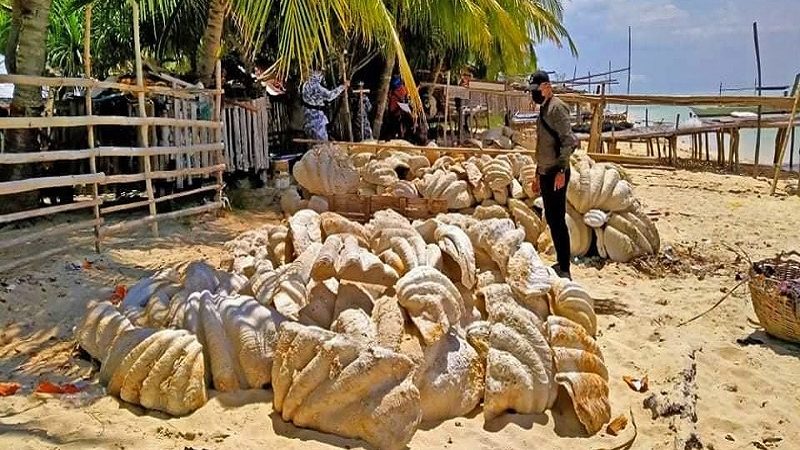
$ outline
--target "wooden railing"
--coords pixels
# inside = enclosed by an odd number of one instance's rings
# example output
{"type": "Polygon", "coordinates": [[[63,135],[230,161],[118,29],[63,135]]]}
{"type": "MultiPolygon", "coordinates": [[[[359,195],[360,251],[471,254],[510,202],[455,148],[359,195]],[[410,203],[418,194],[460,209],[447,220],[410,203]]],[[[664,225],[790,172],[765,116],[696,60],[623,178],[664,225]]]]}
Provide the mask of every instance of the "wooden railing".
{"type": "MultiPolygon", "coordinates": [[[[223,173],[225,169],[224,148],[222,137],[222,89],[202,89],[174,82],[172,87],[145,85],[139,46],[138,5],[133,1],[134,35],[136,47],[136,85],[91,79],[88,45],[84,46],[87,78],[58,78],[16,75],[0,75],[0,83],[35,86],[83,88],[86,93],[86,110],[84,115],[61,117],[20,117],[0,118],[0,130],[83,127],[87,129],[89,148],[76,150],[63,150],[17,153],[0,153],[0,165],[15,165],[89,160],[89,173],[23,179],[0,182],[0,201],[9,201],[1,197],[44,189],[82,185],[91,187],[91,199],[0,215],[0,225],[23,220],[93,208],[93,218],[67,224],[60,224],[33,232],[0,234],[0,250],[15,250],[15,259],[0,265],[0,272],[32,261],[39,257],[54,255],[76,245],[82,245],[85,241],[73,241],[69,246],[21,258],[18,247],[43,238],[68,235],[79,231],[93,229],[95,248],[99,250],[103,238],[149,224],[154,235],[158,237],[158,221],[214,211],[222,207],[223,173]],[[94,87],[137,94],[138,117],[116,116],[98,116],[93,114],[91,91],[94,87]],[[188,114],[177,114],[173,117],[147,117],[147,96],[167,96],[182,102],[201,98],[212,99],[211,120],[198,119],[195,109],[188,114]],[[95,147],[94,131],[96,126],[138,127],[138,147],[95,147]],[[144,181],[147,198],[141,201],[104,207],[100,186],[144,181]],[[215,177],[213,184],[197,187],[193,189],[156,197],[153,187],[153,180],[175,179],[180,180],[184,177],[215,177]],[[97,170],[97,158],[140,157],[139,173],[109,174],[97,170]],[[157,212],[157,204],[206,192],[216,192],[214,202],[166,213],[157,212]],[[108,224],[105,215],[144,207],[150,211],[144,218],[108,224]],[[152,165],[162,157],[174,159],[177,167],[172,170],[154,170],[152,165]],[[168,137],[160,140],[159,145],[151,146],[152,127],[160,127],[168,137]],[[195,160],[188,168],[178,161],[195,160]]],[[[216,69],[216,86],[222,86],[221,66],[218,62],[216,69]]],[[[87,28],[92,14],[87,12],[87,28]]]]}

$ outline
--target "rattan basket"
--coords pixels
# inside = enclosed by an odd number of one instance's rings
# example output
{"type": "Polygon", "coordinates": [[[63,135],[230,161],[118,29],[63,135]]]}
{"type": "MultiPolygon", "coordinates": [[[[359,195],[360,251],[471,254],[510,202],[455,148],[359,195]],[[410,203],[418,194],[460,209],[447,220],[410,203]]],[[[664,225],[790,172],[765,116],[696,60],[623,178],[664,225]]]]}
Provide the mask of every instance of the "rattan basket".
{"type": "Polygon", "coordinates": [[[793,342],[800,343],[800,304],[792,299],[780,293],[780,284],[786,281],[800,279],[800,254],[793,251],[753,264],[750,270],[749,288],[755,312],[761,324],[768,333],[778,338],[793,342]],[[756,266],[770,266],[769,276],[757,273],[755,269],[756,266]]]}

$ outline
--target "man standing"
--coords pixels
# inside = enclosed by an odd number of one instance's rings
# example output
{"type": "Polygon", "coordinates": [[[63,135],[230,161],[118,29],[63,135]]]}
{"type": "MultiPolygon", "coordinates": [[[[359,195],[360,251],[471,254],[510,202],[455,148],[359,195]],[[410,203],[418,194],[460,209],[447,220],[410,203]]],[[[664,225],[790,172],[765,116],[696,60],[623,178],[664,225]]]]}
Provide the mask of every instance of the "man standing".
{"type": "Polygon", "coordinates": [[[570,268],[570,260],[571,252],[569,231],[566,222],[566,197],[570,176],[570,157],[577,145],[577,140],[572,131],[569,109],[565,103],[554,96],[548,73],[539,70],[530,77],[530,87],[533,101],[540,106],[537,131],[537,168],[539,187],[544,204],[544,211],[557,255],[558,263],[553,267],[559,276],[571,279],[570,268]]]}
{"type": "Polygon", "coordinates": [[[328,141],[328,137],[327,126],[329,121],[325,113],[326,104],[333,101],[341,95],[348,86],[348,84],[343,85],[331,90],[326,89],[322,84],[324,74],[320,71],[314,71],[308,81],[303,85],[301,95],[302,101],[304,108],[304,130],[308,139],[323,141],[328,141]]]}

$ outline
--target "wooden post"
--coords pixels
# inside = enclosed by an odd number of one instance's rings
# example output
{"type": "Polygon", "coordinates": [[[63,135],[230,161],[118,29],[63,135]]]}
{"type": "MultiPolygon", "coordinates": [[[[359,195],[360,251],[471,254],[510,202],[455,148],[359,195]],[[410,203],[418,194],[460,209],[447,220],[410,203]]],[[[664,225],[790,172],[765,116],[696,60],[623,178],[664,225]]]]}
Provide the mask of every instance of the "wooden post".
{"type": "Polygon", "coordinates": [[[446,128],[444,130],[445,136],[445,145],[449,145],[448,135],[451,130],[449,118],[450,92],[450,82],[451,72],[449,69],[446,73],[447,80],[446,81],[445,103],[444,108],[444,119],[446,128]]]}
{"type": "Polygon", "coordinates": [[[739,169],[739,162],[740,140],[740,130],[737,128],[733,128],[731,131],[731,144],[732,163],[734,172],[738,173],[739,169]]]}
{"type": "Polygon", "coordinates": [[[593,153],[598,153],[602,152],[602,136],[603,112],[605,105],[604,96],[605,98],[605,85],[602,85],[601,90],[601,101],[594,104],[593,108],[589,142],[588,148],[588,152],[593,153]]]}
{"type": "MultiPolygon", "coordinates": [[[[138,104],[140,117],[147,118],[146,107],[146,101],[144,89],[145,85],[143,70],[140,40],[140,13],[138,3],[135,1],[131,2],[133,10],[133,17],[135,56],[138,92],[138,104]]],[[[154,195],[151,174],[151,161],[150,156],[142,156],[145,176],[145,182],[149,205],[149,211],[152,218],[151,227],[152,234],[157,238],[159,235],[158,224],[155,219],[157,215],[157,208],[154,195]]],[[[148,129],[147,125],[141,125],[140,130],[141,144],[144,148],[149,146],[149,142],[148,129]]]]}
{"type": "MultiPolygon", "coordinates": [[[[757,114],[758,114],[757,125],[757,129],[755,149],[754,176],[757,176],[759,169],[759,165],[761,141],[762,127],[761,128],[762,114],[762,106],[759,104],[757,114]]],[[[753,26],[754,40],[756,57],[758,78],[758,96],[762,96],[762,73],[759,42],[757,22],[753,22],[753,26]]]]}
{"type": "MultiPolygon", "coordinates": [[[[343,98],[343,113],[346,117],[346,122],[344,130],[348,141],[353,141],[352,119],[349,100],[349,88],[345,88],[343,98]]],[[[342,81],[345,86],[348,84],[348,77],[346,61],[346,50],[345,53],[339,55],[339,59],[342,81]]]]}
{"type": "MultiPolygon", "coordinates": [[[[84,33],[84,77],[90,79],[92,75],[91,66],[91,37],[92,15],[92,4],[88,3],[85,8],[84,33]]],[[[100,228],[101,224],[100,213],[100,209],[98,201],[99,195],[99,188],[96,182],[92,184],[92,191],[93,199],[96,203],[93,208],[95,219],[94,231],[95,239],[95,250],[98,254],[101,249],[101,237],[100,228]]],[[[85,90],[85,113],[88,117],[93,115],[93,105],[91,92],[91,88],[87,87],[85,90]]],[[[88,125],[87,130],[88,149],[93,149],[95,145],[94,126],[88,125]]],[[[90,173],[95,174],[97,173],[96,157],[93,153],[89,159],[90,173]]]]}
{"type": "Polygon", "coordinates": [[[790,172],[793,168],[793,164],[795,145],[795,134],[796,128],[792,128],[791,131],[791,138],[790,159],[790,172]]]}
{"type": "MultiPolygon", "coordinates": [[[[798,107],[800,103],[800,88],[796,87],[795,90],[795,97],[793,106],[786,131],[788,136],[789,130],[794,130],[796,120],[796,116],[798,112],[798,107]]],[[[773,182],[771,188],[771,195],[775,194],[777,186],[777,182],[781,172],[781,164],[775,164],[773,182]]],[[[784,160],[785,144],[780,150],[780,155],[778,159],[780,161],[784,160]]],[[[799,191],[798,195],[800,195],[799,191]]]]}
{"type": "MultiPolygon", "coordinates": [[[[222,92],[223,88],[222,73],[222,67],[221,60],[218,59],[215,70],[215,87],[218,91],[214,97],[213,121],[222,123],[222,92]]],[[[223,196],[223,170],[216,172],[216,177],[218,188],[216,196],[216,201],[221,203],[223,196]]],[[[226,164],[223,151],[222,149],[215,152],[215,165],[226,164]]],[[[222,142],[222,129],[218,128],[214,130],[214,143],[218,143],[222,142]]],[[[270,154],[267,150],[267,156],[270,154]]]]}
{"type": "MultiPolygon", "coordinates": [[[[677,133],[670,138],[672,142],[671,143],[673,153],[672,158],[675,158],[671,161],[674,163],[677,163],[678,155],[678,144],[677,133]]],[[[679,112],[676,116],[675,127],[676,132],[678,131],[681,116],[679,112]]]]}
{"type": "MultiPolygon", "coordinates": [[[[632,62],[632,29],[629,25],[628,30],[628,59],[627,82],[627,89],[626,91],[627,95],[630,95],[631,89],[631,84],[632,66],[631,68],[632,62]]],[[[626,105],[625,115],[627,120],[628,115],[629,111],[629,105],[626,105]]]]}

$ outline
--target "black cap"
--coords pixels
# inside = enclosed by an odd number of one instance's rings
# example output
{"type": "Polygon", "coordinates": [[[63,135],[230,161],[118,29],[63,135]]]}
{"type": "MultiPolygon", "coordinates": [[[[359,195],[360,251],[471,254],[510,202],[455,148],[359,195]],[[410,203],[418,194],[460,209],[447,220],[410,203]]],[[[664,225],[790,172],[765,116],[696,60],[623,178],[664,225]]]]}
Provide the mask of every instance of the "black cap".
{"type": "Polygon", "coordinates": [[[549,83],[550,81],[549,75],[544,71],[539,70],[535,72],[530,76],[529,81],[529,90],[534,90],[539,89],[539,86],[544,83],[549,83]]]}

